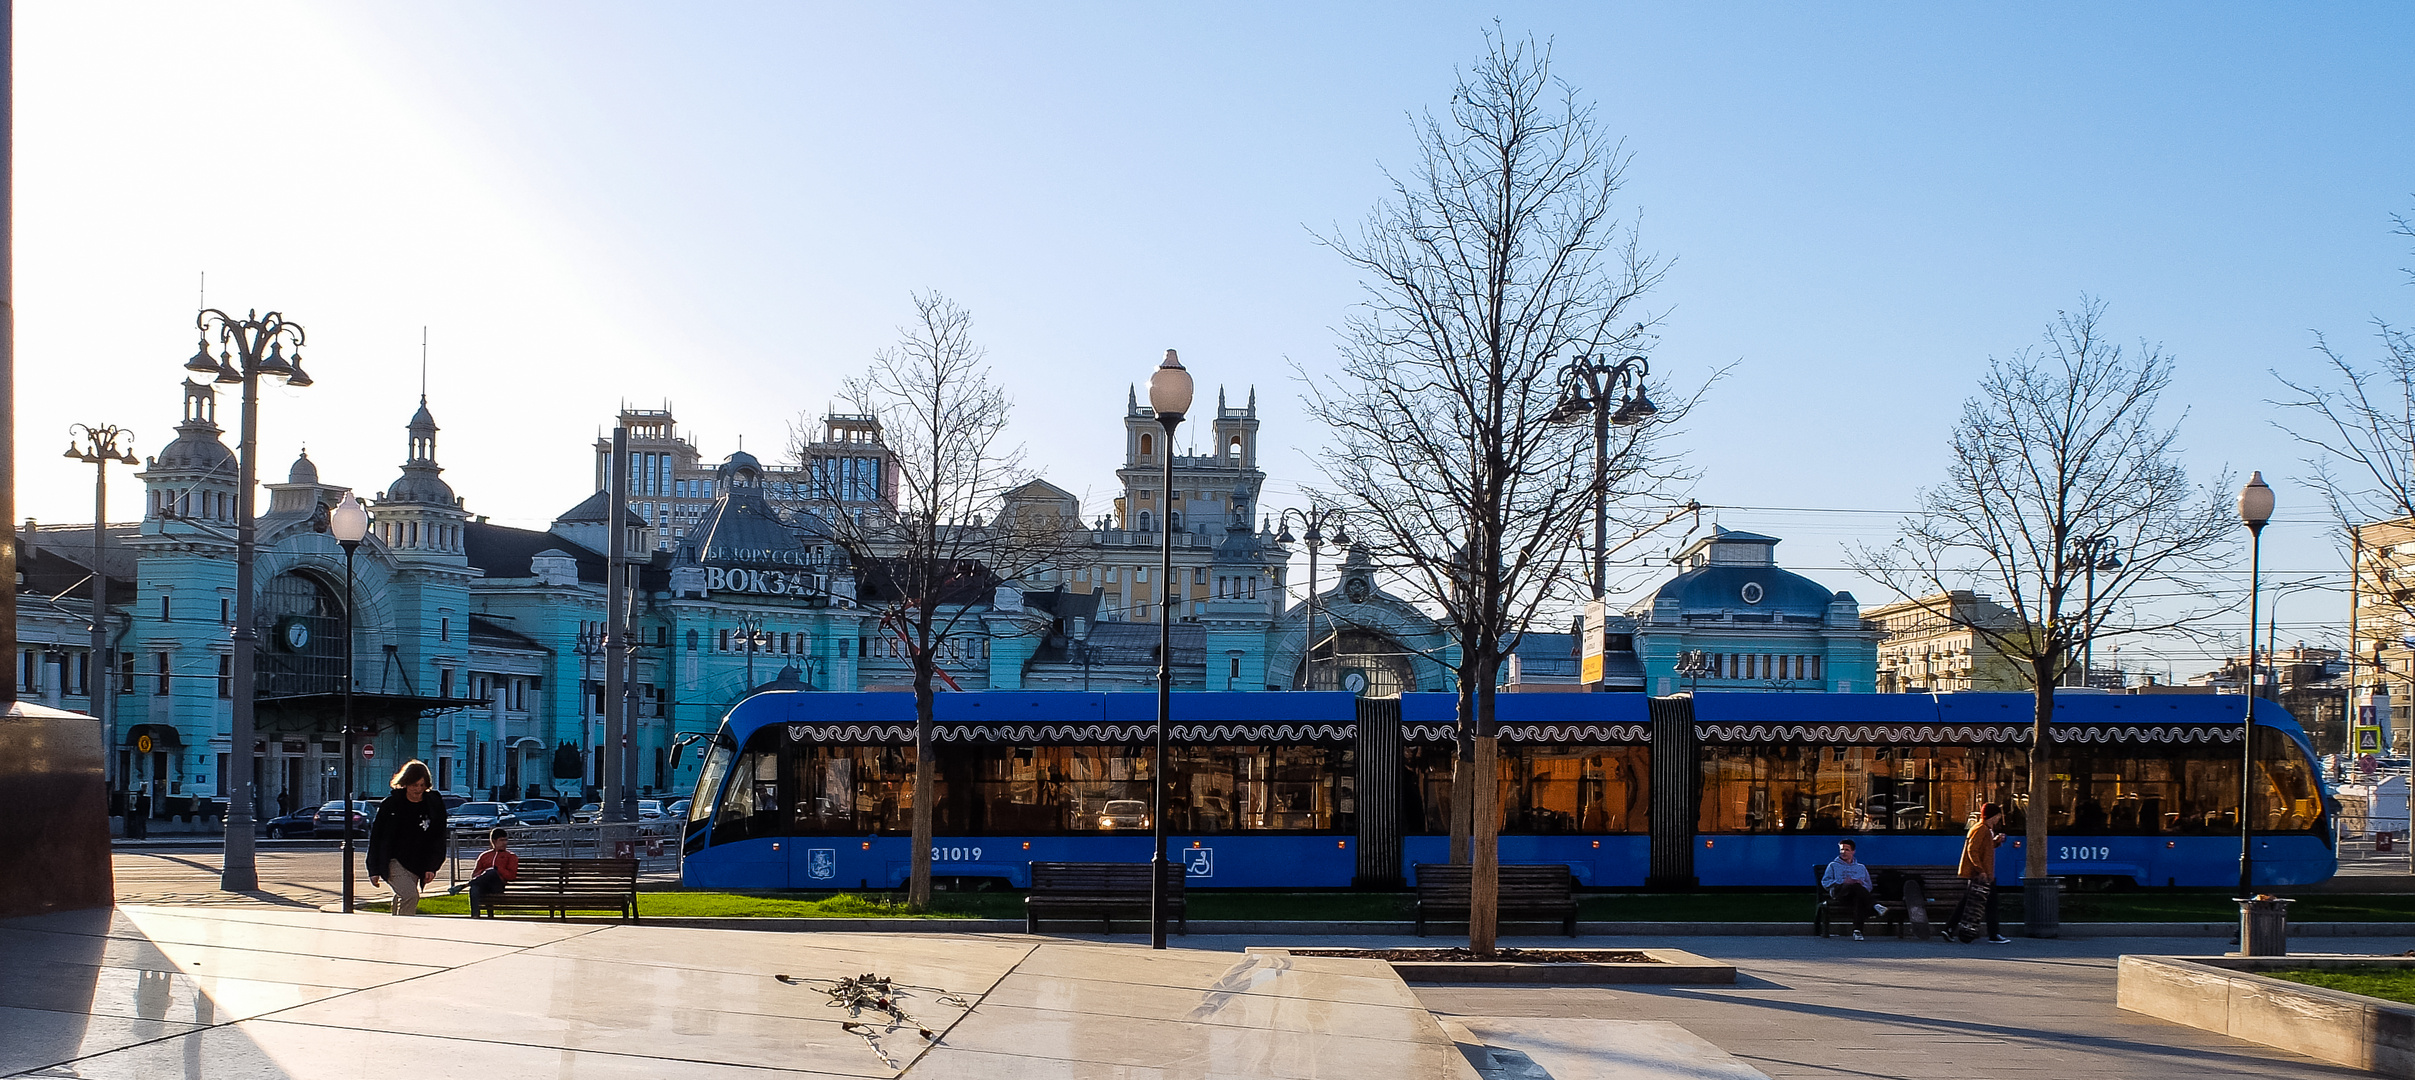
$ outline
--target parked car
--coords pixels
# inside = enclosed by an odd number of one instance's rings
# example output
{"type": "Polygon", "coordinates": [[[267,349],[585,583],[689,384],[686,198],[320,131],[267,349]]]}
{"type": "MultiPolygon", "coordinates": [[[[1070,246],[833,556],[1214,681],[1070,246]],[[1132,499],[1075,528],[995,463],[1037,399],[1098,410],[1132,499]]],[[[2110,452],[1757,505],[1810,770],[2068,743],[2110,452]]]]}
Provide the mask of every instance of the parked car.
{"type": "Polygon", "coordinates": [[[264,836],[271,838],[286,838],[309,837],[314,836],[314,822],[319,809],[314,807],[304,809],[269,819],[260,825],[264,836]]]}
{"type": "Polygon", "coordinates": [[[510,805],[522,825],[557,825],[563,822],[564,816],[558,803],[542,798],[524,800],[510,805]]]}
{"type": "Polygon", "coordinates": [[[662,820],[665,816],[663,805],[660,800],[650,799],[640,799],[638,803],[638,818],[641,822],[662,820]]]}
{"type": "Polygon", "coordinates": [[[685,798],[681,798],[665,804],[663,808],[663,817],[676,822],[683,822],[687,819],[692,800],[685,798]]]}
{"type": "Polygon", "coordinates": [[[451,792],[440,792],[439,795],[446,807],[448,814],[456,808],[470,800],[468,796],[451,792]]]}
{"type": "Polygon", "coordinates": [[[597,821],[601,813],[601,804],[594,802],[589,802],[577,808],[571,815],[571,822],[578,824],[589,824],[597,821]]]}
{"type": "MultiPolygon", "coordinates": [[[[313,819],[313,835],[319,837],[338,837],[344,834],[344,801],[339,800],[326,802],[315,813],[313,819]]],[[[351,802],[352,829],[357,837],[365,837],[377,811],[378,803],[366,801],[351,802]]]]}
{"type": "Polygon", "coordinates": [[[1098,820],[1099,826],[1104,829],[1138,828],[1143,829],[1150,827],[1148,804],[1140,800],[1109,800],[1104,806],[1098,820]]]}
{"type": "Polygon", "coordinates": [[[448,812],[447,826],[454,836],[466,844],[474,841],[483,842],[488,830],[499,827],[509,828],[521,824],[521,820],[510,807],[498,802],[478,801],[464,803],[448,812]]]}

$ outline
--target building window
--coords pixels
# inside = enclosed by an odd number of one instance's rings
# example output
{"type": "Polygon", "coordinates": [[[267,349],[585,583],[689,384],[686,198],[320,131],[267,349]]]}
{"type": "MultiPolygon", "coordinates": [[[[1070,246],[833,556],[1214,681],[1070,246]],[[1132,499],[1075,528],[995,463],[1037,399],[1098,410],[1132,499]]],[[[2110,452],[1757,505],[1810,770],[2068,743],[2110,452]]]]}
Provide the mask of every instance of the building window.
{"type": "Polygon", "coordinates": [[[451,698],[453,694],[453,671],[449,669],[439,669],[439,698],[451,698]]]}
{"type": "Polygon", "coordinates": [[[160,598],[160,621],[165,622],[172,621],[171,598],[164,594],[160,598]]]}
{"type": "Polygon", "coordinates": [[[171,694],[171,654],[164,652],[156,653],[156,693],[163,696],[171,694]]]}
{"type": "Polygon", "coordinates": [[[136,692],[137,675],[136,658],[129,653],[119,658],[120,672],[120,681],[119,688],[121,693],[130,695],[136,692]]]}
{"type": "Polygon", "coordinates": [[[222,625],[231,625],[231,599],[223,597],[221,599],[221,621],[222,625]]]}
{"type": "Polygon", "coordinates": [[[1139,454],[1144,459],[1152,456],[1154,449],[1153,435],[1144,432],[1140,435],[1139,454]]]}
{"type": "Polygon", "coordinates": [[[219,656],[218,661],[217,696],[223,699],[232,698],[231,656],[219,656]]]}
{"type": "Polygon", "coordinates": [[[449,618],[442,618],[440,621],[440,641],[449,641],[449,618]]]}
{"type": "Polygon", "coordinates": [[[698,650],[699,646],[699,633],[694,629],[690,629],[686,635],[686,644],[687,650],[693,652],[698,650]]]}
{"type": "Polygon", "coordinates": [[[718,631],[718,650],[725,652],[730,651],[731,645],[731,631],[725,628],[718,631]]]}

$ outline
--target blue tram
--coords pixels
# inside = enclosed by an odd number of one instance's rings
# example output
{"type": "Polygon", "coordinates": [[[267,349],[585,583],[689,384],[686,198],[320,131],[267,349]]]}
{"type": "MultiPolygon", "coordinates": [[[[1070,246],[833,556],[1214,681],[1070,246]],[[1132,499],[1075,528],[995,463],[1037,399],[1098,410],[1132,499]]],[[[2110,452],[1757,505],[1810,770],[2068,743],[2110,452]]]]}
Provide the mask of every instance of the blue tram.
{"type": "MultiPolygon", "coordinates": [[[[1998,862],[2009,881],[2021,872],[2032,698],[2019,694],[1891,695],[1711,693],[1673,699],[1611,694],[1505,694],[1497,697],[1502,860],[1567,864],[1580,884],[1593,887],[1794,885],[1851,836],[1872,863],[1953,863],[1968,814],[1985,800],[2009,806],[2012,836],[1998,862]]],[[[1404,883],[1417,863],[1445,861],[1455,750],[1454,694],[1364,700],[1341,693],[1177,693],[1168,747],[1167,833],[1193,887],[1333,888],[1404,883]]],[[[896,887],[909,873],[915,718],[910,694],[771,692],[741,702],[709,743],[686,829],[683,877],[688,886],[747,889],[896,887]]],[[[996,691],[942,694],[935,700],[934,876],[1026,885],[1031,861],[1146,861],[1150,850],[1154,694],[996,691]]],[[[2077,693],[2056,698],[2049,865],[2056,875],[2154,886],[2236,883],[2243,697],[2198,695],[2136,696],[2077,693]]],[[[2282,708],[2258,705],[2252,805],[2259,885],[2320,881],[2334,874],[2333,810],[2304,732],[2282,708]]]]}

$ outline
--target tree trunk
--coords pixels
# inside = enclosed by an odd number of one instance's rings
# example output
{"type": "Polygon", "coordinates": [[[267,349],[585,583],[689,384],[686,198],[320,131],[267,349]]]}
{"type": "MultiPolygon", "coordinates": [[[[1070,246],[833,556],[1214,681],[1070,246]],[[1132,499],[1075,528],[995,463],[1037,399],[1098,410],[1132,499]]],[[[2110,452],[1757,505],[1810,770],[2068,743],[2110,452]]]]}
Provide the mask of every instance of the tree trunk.
{"type": "Polygon", "coordinates": [[[2048,875],[2048,822],[2051,812],[2051,749],[2048,727],[2053,715],[2053,684],[2045,665],[2040,665],[2036,672],[2035,704],[2029,761],[2028,805],[2025,812],[2025,878],[2041,878],[2048,875]]]}
{"type": "Polygon", "coordinates": [[[1459,718],[1454,745],[1454,768],[1450,799],[1447,807],[1449,822],[1449,862],[1454,865],[1468,865],[1470,856],[1471,823],[1474,811],[1473,778],[1477,775],[1474,764],[1476,718],[1472,679],[1462,673],[1457,714],[1459,718]]]}
{"type": "Polygon", "coordinates": [[[917,725],[912,799],[910,873],[907,900],[909,907],[919,911],[927,908],[932,900],[931,865],[935,812],[935,764],[933,758],[934,689],[928,663],[917,659],[915,685],[917,725]]]}
{"type": "Polygon", "coordinates": [[[1498,739],[1489,732],[1476,737],[1473,770],[1477,778],[1470,803],[1473,814],[1471,887],[1469,925],[1469,948],[1478,957],[1491,957],[1497,949],[1499,872],[1498,839],[1499,816],[1497,782],[1486,782],[1484,778],[1497,775],[1498,739]]]}

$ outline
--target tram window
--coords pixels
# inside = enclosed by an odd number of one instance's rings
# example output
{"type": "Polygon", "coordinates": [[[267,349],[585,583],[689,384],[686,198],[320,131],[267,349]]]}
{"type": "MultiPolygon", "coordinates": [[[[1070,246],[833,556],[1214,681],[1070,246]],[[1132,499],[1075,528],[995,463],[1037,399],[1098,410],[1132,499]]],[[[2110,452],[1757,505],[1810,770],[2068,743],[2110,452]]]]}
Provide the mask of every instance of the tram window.
{"type": "Polygon", "coordinates": [[[1641,747],[1564,746],[1502,747],[1499,764],[1501,831],[1505,834],[1580,833],[1646,832],[1649,800],[1648,749],[1641,747]]]}
{"type": "MultiPolygon", "coordinates": [[[[1499,758],[1501,830],[1504,834],[1570,833],[1646,833],[1649,826],[1650,779],[1649,748],[1640,746],[1502,746],[1499,758]]],[[[1428,834],[1447,834],[1456,760],[1452,744],[1412,745],[1405,750],[1402,819],[1407,831],[1428,834]]]]}
{"type": "MultiPolygon", "coordinates": [[[[1973,809],[1986,800],[2006,804],[2009,832],[2025,830],[2028,807],[2028,749],[2018,746],[1704,746],[1700,751],[1702,790],[1697,829],[1705,833],[1861,833],[1950,834],[1962,832],[1973,809]]],[[[2235,750],[2215,741],[2166,744],[2067,744],[2059,746],[2051,769],[2049,832],[2061,834],[2236,834],[2238,823],[2239,762],[2235,750]]],[[[2259,728],[2254,819],[2260,831],[2303,831],[2321,828],[2321,800],[2310,766],[2295,743],[2277,732],[2259,728]]]]}
{"type": "Polygon", "coordinates": [[[712,741],[700,768],[698,784],[690,804],[689,822],[698,822],[709,818],[720,796],[722,783],[735,756],[735,747],[720,737],[712,741]]]}
{"type": "Polygon", "coordinates": [[[728,792],[711,838],[715,844],[751,838],[782,835],[786,832],[780,810],[784,800],[780,790],[777,749],[766,746],[750,748],[740,755],[728,779],[728,792]]]}

